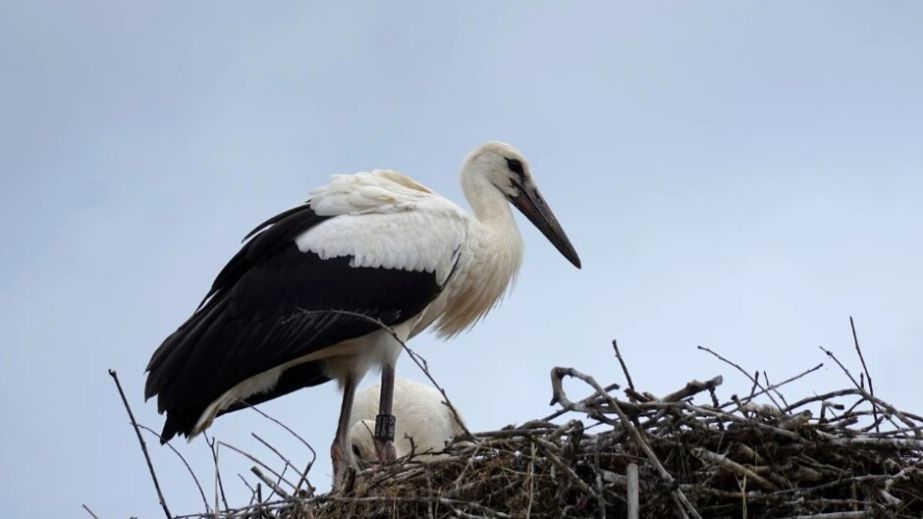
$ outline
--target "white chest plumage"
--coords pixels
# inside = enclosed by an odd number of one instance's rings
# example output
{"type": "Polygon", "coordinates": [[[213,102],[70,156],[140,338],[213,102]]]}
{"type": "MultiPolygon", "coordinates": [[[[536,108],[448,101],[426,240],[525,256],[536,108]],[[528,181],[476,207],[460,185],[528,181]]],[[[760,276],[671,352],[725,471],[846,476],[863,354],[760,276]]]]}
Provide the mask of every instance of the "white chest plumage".
{"type": "Polygon", "coordinates": [[[522,260],[522,239],[509,214],[510,225],[492,229],[473,219],[469,224],[477,229],[471,231],[460,256],[456,271],[449,280],[440,296],[428,308],[415,329],[415,334],[435,321],[437,333],[442,337],[454,336],[476,323],[500,302],[514,283],[522,260]]]}

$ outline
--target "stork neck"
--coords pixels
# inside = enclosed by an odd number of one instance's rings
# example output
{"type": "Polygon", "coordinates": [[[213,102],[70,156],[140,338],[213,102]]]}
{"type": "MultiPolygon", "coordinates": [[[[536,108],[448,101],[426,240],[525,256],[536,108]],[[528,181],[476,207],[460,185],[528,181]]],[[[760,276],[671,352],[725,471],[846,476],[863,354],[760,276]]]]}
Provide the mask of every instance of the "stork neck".
{"type": "Polygon", "coordinates": [[[479,221],[500,226],[515,226],[515,221],[508,201],[501,191],[491,184],[480,179],[472,179],[468,177],[463,177],[462,185],[464,193],[475,216],[479,221]]]}

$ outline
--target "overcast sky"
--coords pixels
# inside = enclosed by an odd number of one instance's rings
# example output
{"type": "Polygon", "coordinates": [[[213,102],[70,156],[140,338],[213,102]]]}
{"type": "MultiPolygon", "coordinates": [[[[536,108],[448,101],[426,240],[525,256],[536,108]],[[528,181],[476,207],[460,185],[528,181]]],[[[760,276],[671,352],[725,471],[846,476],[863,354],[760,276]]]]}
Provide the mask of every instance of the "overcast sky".
{"type": "MultiPolygon", "coordinates": [[[[85,502],[102,518],[161,514],[140,452],[106,368],[118,369],[139,421],[159,430],[163,419],[142,398],[143,370],[152,351],[193,311],[215,275],[254,224],[299,202],[332,174],[390,166],[461,203],[458,168],[466,152],[487,139],[509,140],[528,156],[539,184],[582,257],[584,270],[575,270],[521,217],[527,252],[518,285],[509,299],[471,332],[445,344],[426,334],[412,341],[474,429],[492,429],[548,414],[550,367],[568,364],[607,382],[624,382],[609,343],[617,337],[639,387],[662,395],[693,379],[725,374],[724,396],[749,390],[749,382],[695,347],[707,345],[778,381],[824,360],[819,344],[832,349],[855,368],[847,316],[855,316],[878,395],[900,406],[922,412],[923,275],[923,4],[916,2],[528,2],[314,2],[57,2],[6,0],[0,4],[0,233],[0,507],[8,517],[75,517],[85,502]]],[[[320,454],[311,479],[322,491],[330,486],[329,452],[340,399],[331,383],[262,406],[301,433],[320,454]]],[[[217,420],[213,434],[279,465],[249,434],[256,431],[300,465],[308,459],[305,449],[274,424],[247,410],[217,420]]],[[[173,454],[154,443],[151,453],[174,513],[203,511],[192,482],[173,454]]],[[[248,494],[237,476],[251,465],[226,449],[220,459],[231,502],[243,505],[248,494]]],[[[789,389],[793,398],[848,385],[836,367],[827,368],[789,389]]],[[[190,444],[176,442],[212,493],[211,460],[199,438],[190,444]]],[[[422,379],[408,358],[401,359],[398,375],[422,379]]]]}

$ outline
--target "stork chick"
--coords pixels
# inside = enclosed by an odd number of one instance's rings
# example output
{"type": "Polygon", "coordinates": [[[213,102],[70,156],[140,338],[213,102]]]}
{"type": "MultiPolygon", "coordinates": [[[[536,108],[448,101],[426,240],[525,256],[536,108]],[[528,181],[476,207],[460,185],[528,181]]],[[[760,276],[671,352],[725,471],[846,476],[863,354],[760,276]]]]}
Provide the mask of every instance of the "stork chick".
{"type": "MultiPolygon", "coordinates": [[[[395,432],[395,453],[398,458],[413,454],[415,459],[429,461],[441,457],[440,453],[452,439],[464,433],[464,426],[446,404],[441,393],[429,386],[407,379],[399,378],[395,383],[393,398],[393,413],[397,420],[395,432]]],[[[352,409],[349,439],[353,464],[359,466],[367,465],[379,459],[374,442],[374,426],[380,399],[380,383],[367,387],[357,393],[352,409]]]]}

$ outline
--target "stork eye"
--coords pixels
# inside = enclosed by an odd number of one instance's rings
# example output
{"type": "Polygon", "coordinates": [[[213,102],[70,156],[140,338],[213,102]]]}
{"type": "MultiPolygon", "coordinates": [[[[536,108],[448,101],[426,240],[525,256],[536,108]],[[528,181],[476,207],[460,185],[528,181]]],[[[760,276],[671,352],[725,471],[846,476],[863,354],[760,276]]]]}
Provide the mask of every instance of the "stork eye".
{"type": "Polygon", "coordinates": [[[520,176],[524,174],[523,166],[522,162],[518,159],[512,158],[505,158],[509,170],[514,173],[520,176]]]}
{"type": "Polygon", "coordinates": [[[354,444],[351,446],[353,454],[358,458],[359,457],[361,457],[361,452],[358,446],[354,444]]]}

